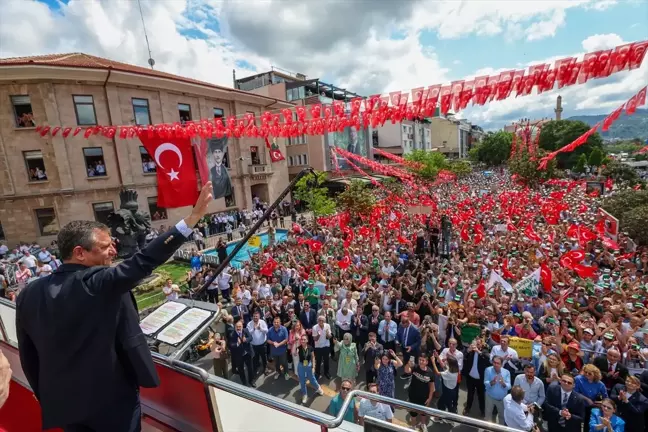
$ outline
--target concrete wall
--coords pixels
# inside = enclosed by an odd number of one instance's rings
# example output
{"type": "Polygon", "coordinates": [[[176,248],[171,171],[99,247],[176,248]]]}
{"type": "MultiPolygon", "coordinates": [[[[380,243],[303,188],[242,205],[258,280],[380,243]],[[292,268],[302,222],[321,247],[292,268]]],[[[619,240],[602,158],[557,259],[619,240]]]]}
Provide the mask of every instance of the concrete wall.
{"type": "Polygon", "coordinates": [[[447,154],[459,154],[459,142],[458,125],[451,121],[441,117],[436,117],[431,119],[431,145],[432,149],[437,149],[441,152],[447,154]]]}
{"type": "MultiPolygon", "coordinates": [[[[115,208],[119,208],[119,191],[123,186],[136,189],[141,210],[149,211],[147,198],[157,196],[156,175],[143,173],[138,139],[113,139],[97,136],[86,139],[81,136],[63,138],[60,133],[55,137],[47,135],[44,139],[31,128],[16,129],[10,95],[29,95],[36,124],[76,128],[77,123],[72,95],[93,95],[97,124],[104,125],[135,124],[131,98],[148,99],[151,123],[174,122],[179,120],[177,104],[182,102],[191,106],[192,119],[213,119],[213,108],[223,108],[225,116],[253,111],[258,116],[266,110],[267,100],[262,101],[265,105],[248,102],[251,98],[244,95],[219,98],[191,86],[182,91],[173,88],[126,85],[109,82],[105,90],[101,81],[72,81],[63,77],[26,81],[0,79],[0,219],[7,243],[11,246],[20,241],[36,241],[47,245],[54,237],[40,235],[35,210],[41,208],[54,208],[59,227],[74,219],[94,219],[93,203],[112,202],[115,208]],[[38,150],[42,152],[47,175],[47,181],[30,182],[22,151],[38,150]],[[98,147],[102,149],[107,175],[100,177],[88,177],[83,152],[84,147],[98,147]]],[[[252,185],[266,184],[270,200],[276,198],[289,182],[286,161],[272,164],[263,139],[231,139],[228,146],[230,169],[237,208],[252,208],[252,185]],[[259,147],[261,163],[271,165],[271,174],[249,175],[251,145],[259,147]]],[[[190,207],[167,210],[168,219],[153,222],[154,226],[174,224],[177,220],[189,214],[190,207]]],[[[209,212],[226,210],[224,198],[210,204],[209,212]]],[[[284,156],[286,152],[284,140],[277,141],[284,156]]]]}

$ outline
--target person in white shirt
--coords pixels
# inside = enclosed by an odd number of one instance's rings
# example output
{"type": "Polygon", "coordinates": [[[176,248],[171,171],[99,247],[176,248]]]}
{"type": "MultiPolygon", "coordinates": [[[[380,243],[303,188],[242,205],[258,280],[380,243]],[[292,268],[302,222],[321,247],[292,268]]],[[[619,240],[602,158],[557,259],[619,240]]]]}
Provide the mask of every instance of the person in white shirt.
{"type": "Polygon", "coordinates": [[[325,322],[325,316],[318,316],[317,321],[319,323],[312,328],[312,335],[314,342],[314,348],[316,360],[315,376],[319,378],[322,364],[324,362],[324,375],[327,379],[331,379],[329,371],[330,340],[332,336],[330,325],[325,322]]]}
{"type": "Polygon", "coordinates": [[[464,357],[462,352],[457,349],[457,340],[453,338],[449,338],[448,343],[449,347],[443,349],[439,356],[439,357],[444,363],[449,356],[453,357],[457,360],[460,372],[463,368],[463,363],[464,357]]]}
{"type": "Polygon", "coordinates": [[[268,375],[269,373],[267,366],[267,360],[266,343],[268,330],[267,323],[261,319],[260,313],[256,311],[253,316],[253,319],[247,325],[247,329],[250,333],[252,337],[251,345],[252,345],[254,355],[253,360],[253,377],[255,376],[261,362],[263,367],[264,375],[268,375]]]}
{"type": "Polygon", "coordinates": [[[260,284],[258,288],[259,298],[262,299],[268,299],[268,297],[272,297],[272,292],[271,288],[269,284],[267,284],[267,280],[266,278],[262,278],[260,282],[260,284]]]}
{"type": "Polygon", "coordinates": [[[351,333],[351,324],[355,315],[345,306],[337,311],[336,318],[336,325],[338,328],[338,339],[342,339],[343,335],[347,333],[351,333]]]}
{"type": "Polygon", "coordinates": [[[36,274],[36,266],[37,268],[36,258],[27,251],[25,251],[23,257],[17,262],[19,263],[23,263],[31,270],[32,274],[36,274]]]}
{"type": "MultiPolygon", "coordinates": [[[[366,416],[391,423],[393,418],[393,414],[390,406],[386,404],[366,399],[361,399],[358,410],[358,418],[360,426],[364,426],[364,420],[366,416]]],[[[378,387],[376,383],[368,383],[368,392],[376,394],[378,393],[378,387]]]]}
{"type": "Polygon", "coordinates": [[[36,272],[36,276],[38,277],[42,277],[50,275],[53,271],[50,265],[49,264],[45,264],[39,261],[38,264],[36,272]]]}
{"type": "Polygon", "coordinates": [[[230,292],[229,294],[230,287],[230,283],[233,277],[228,273],[228,269],[224,269],[218,276],[216,279],[220,293],[224,299],[228,302],[230,302],[230,292]]]}
{"type": "Polygon", "coordinates": [[[504,419],[507,426],[511,428],[523,431],[530,431],[534,428],[533,406],[528,406],[523,404],[525,393],[523,389],[519,386],[513,386],[510,394],[506,395],[503,401],[504,409],[504,419]]]}
{"type": "Polygon", "coordinates": [[[514,349],[509,347],[509,336],[502,336],[500,340],[500,345],[495,345],[492,349],[490,355],[490,359],[492,363],[493,358],[497,356],[502,358],[503,366],[505,366],[509,360],[518,360],[518,353],[514,349]]]}
{"type": "Polygon", "coordinates": [[[163,293],[165,294],[167,301],[170,301],[177,300],[179,296],[180,290],[178,286],[179,285],[173,284],[173,283],[172,279],[167,279],[166,284],[163,288],[163,293]]]}
{"type": "Polygon", "coordinates": [[[44,264],[49,264],[51,260],[51,255],[49,251],[44,247],[41,250],[37,255],[38,260],[44,264]]]}

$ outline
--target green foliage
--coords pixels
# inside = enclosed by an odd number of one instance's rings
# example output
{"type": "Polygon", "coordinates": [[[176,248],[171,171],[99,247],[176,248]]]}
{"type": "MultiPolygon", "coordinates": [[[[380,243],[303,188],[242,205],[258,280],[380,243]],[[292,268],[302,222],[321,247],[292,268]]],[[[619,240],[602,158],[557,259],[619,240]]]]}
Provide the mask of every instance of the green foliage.
{"type": "Polygon", "coordinates": [[[404,187],[403,187],[402,183],[394,178],[387,178],[382,182],[383,186],[384,187],[392,193],[398,196],[402,196],[404,191],[404,187]]]}
{"type": "Polygon", "coordinates": [[[617,161],[613,160],[606,165],[601,174],[606,177],[613,178],[614,182],[622,186],[633,186],[641,183],[641,180],[634,168],[617,161]]]}
{"type": "Polygon", "coordinates": [[[427,179],[434,179],[437,175],[439,170],[448,168],[448,163],[445,156],[439,152],[420,150],[415,150],[405,155],[405,159],[411,161],[421,163],[424,167],[418,170],[410,169],[415,173],[421,177],[427,179]]]}
{"type": "MultiPolygon", "coordinates": [[[[567,120],[546,122],[542,127],[539,139],[539,147],[544,150],[553,151],[563,147],[569,144],[590,129],[589,125],[581,121],[567,120]]],[[[598,133],[594,133],[588,139],[586,143],[578,147],[574,151],[567,153],[559,153],[556,159],[558,167],[562,169],[569,168],[575,166],[581,154],[590,154],[595,147],[601,148],[603,144],[601,137],[598,133]]]]}
{"type": "Polygon", "coordinates": [[[573,169],[574,172],[580,173],[584,173],[585,171],[585,167],[587,164],[587,158],[585,154],[581,154],[576,164],[573,169]]]}
{"type": "Polygon", "coordinates": [[[352,180],[350,184],[345,191],[339,194],[336,198],[338,209],[345,211],[348,211],[351,216],[364,215],[370,214],[376,202],[375,196],[366,183],[359,180],[352,180]]]}
{"type": "Polygon", "coordinates": [[[648,160],[648,152],[644,152],[646,153],[637,154],[633,155],[633,159],[636,161],[644,161],[648,160]]]}
{"type": "Polygon", "coordinates": [[[611,153],[615,154],[620,153],[627,153],[631,154],[641,149],[643,145],[640,140],[638,141],[633,140],[625,141],[613,144],[605,145],[604,148],[607,153],[611,153]]]}
{"type": "Polygon", "coordinates": [[[525,152],[516,154],[514,158],[510,159],[508,163],[509,169],[512,174],[516,174],[529,185],[533,186],[537,185],[540,181],[549,179],[555,177],[556,166],[557,164],[555,158],[548,163],[546,170],[539,170],[538,167],[540,158],[546,155],[546,152],[540,151],[539,155],[535,158],[531,158],[528,153],[525,152]]]}
{"type": "MultiPolygon", "coordinates": [[[[638,109],[633,115],[629,115],[622,113],[618,120],[614,122],[608,131],[602,133],[603,139],[642,140],[648,139],[648,129],[646,125],[648,121],[648,110],[644,109],[638,109]]],[[[607,115],[594,115],[570,117],[570,120],[581,120],[592,126],[599,122],[603,121],[607,115]]]]}
{"type": "Polygon", "coordinates": [[[596,147],[591,151],[588,162],[590,166],[595,167],[601,166],[605,157],[605,155],[603,151],[598,147],[596,147]]]}
{"type": "Polygon", "coordinates": [[[322,216],[331,214],[335,212],[336,205],[335,201],[328,196],[328,189],[322,186],[326,182],[328,175],[323,172],[316,172],[316,179],[311,175],[307,175],[298,181],[293,192],[293,196],[297,199],[303,201],[306,205],[307,209],[312,212],[316,216],[322,216]]]}
{"type": "Polygon", "coordinates": [[[631,190],[625,190],[604,199],[602,207],[611,214],[618,218],[621,230],[626,231],[636,241],[642,245],[648,244],[648,231],[645,227],[648,219],[648,191],[644,190],[637,191],[631,190]]]}
{"type": "Polygon", "coordinates": [[[484,163],[489,166],[494,166],[504,164],[509,158],[512,144],[513,134],[505,131],[499,131],[494,133],[490,132],[484,136],[479,146],[474,148],[474,154],[470,156],[473,157],[478,161],[484,163]]]}
{"type": "Polygon", "coordinates": [[[467,161],[463,160],[457,160],[455,161],[451,161],[448,166],[448,169],[454,173],[458,177],[462,177],[468,175],[472,172],[472,168],[471,164],[467,161]]]}
{"type": "Polygon", "coordinates": [[[471,161],[476,162],[480,162],[479,157],[481,147],[481,143],[479,144],[474,146],[470,149],[468,153],[468,157],[471,161]]]}

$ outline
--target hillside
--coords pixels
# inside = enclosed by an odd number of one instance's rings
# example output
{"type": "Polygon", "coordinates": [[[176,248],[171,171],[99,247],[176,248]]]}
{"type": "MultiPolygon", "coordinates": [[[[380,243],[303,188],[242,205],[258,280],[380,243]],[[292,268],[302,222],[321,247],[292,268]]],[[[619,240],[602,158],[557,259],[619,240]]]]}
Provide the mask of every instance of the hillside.
{"type": "MultiPolygon", "coordinates": [[[[638,137],[644,140],[648,139],[648,109],[639,109],[631,116],[627,116],[624,112],[620,117],[611,127],[608,132],[602,133],[599,131],[604,139],[610,140],[615,139],[632,139],[638,137]]],[[[606,117],[606,115],[585,115],[581,116],[575,116],[567,118],[570,120],[580,120],[592,126],[606,117]]]]}

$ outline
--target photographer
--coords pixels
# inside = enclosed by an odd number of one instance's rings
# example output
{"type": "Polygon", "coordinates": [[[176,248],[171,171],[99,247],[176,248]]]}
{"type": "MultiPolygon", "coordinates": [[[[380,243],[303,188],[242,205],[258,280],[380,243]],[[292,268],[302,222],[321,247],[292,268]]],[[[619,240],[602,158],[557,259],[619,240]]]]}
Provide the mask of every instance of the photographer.
{"type": "Polygon", "coordinates": [[[511,393],[506,396],[503,401],[504,407],[504,419],[507,426],[516,429],[523,431],[529,431],[536,429],[534,425],[534,413],[536,406],[532,404],[530,405],[525,405],[521,402],[524,401],[525,393],[521,386],[515,386],[511,388],[511,393]]]}

